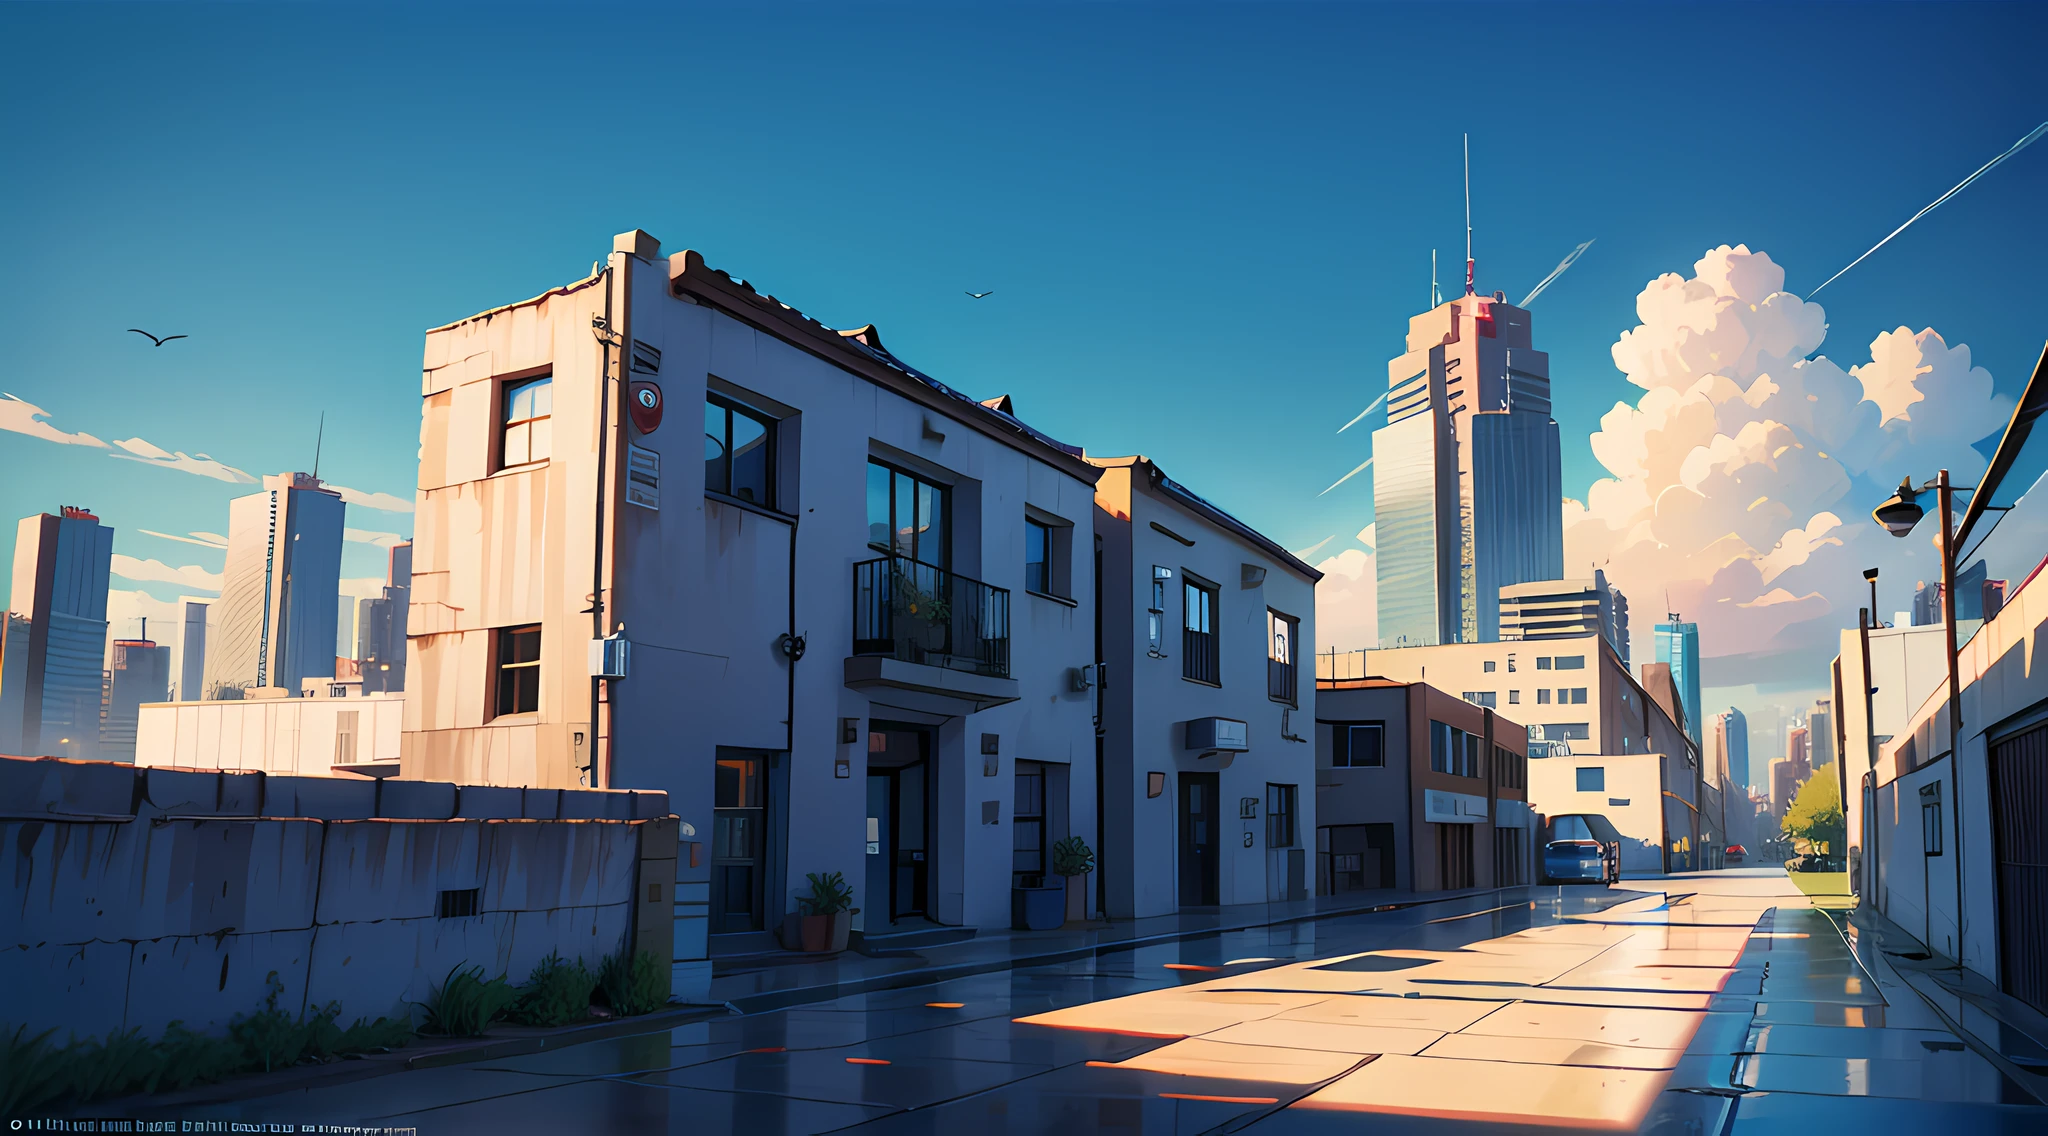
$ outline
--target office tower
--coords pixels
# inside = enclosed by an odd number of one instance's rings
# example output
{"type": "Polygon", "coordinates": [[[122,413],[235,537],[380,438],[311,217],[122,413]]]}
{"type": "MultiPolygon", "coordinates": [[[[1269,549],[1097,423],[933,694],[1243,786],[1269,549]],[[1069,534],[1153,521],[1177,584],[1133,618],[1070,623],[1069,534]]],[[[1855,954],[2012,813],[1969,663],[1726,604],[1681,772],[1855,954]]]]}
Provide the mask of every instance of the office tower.
{"type": "Polygon", "coordinates": [[[1627,600],[1623,594],[1607,582],[1603,572],[1596,570],[1591,579],[1535,581],[1508,585],[1499,589],[1499,641],[1538,641],[1601,635],[1614,649],[1624,669],[1629,667],[1627,600]]]}
{"type": "Polygon", "coordinates": [[[116,640],[113,645],[106,711],[100,726],[100,757],[105,760],[133,762],[134,758],[139,707],[145,703],[164,702],[167,696],[170,648],[144,638],[131,640],[116,640]]]}
{"type": "Polygon", "coordinates": [[[1389,362],[1388,424],[1374,434],[1379,644],[1389,647],[1498,640],[1500,588],[1525,582],[1556,580],[1562,576],[1560,433],[1551,415],[1547,354],[1533,349],[1529,312],[1506,303],[1502,294],[1478,296],[1468,293],[1411,319],[1405,354],[1389,362]]]}
{"type": "Polygon", "coordinates": [[[391,549],[386,584],[380,597],[361,601],[358,634],[357,658],[360,664],[364,693],[404,690],[407,632],[412,545],[404,541],[391,549]]]}
{"type": "Polygon", "coordinates": [[[281,688],[296,696],[304,677],[332,674],[344,512],[340,496],[309,474],[288,473],[264,477],[264,491],[231,501],[225,580],[207,647],[203,684],[206,699],[239,698],[250,688],[281,688]]]}
{"type": "Polygon", "coordinates": [[[336,612],[337,616],[334,654],[337,659],[345,658],[352,659],[357,658],[357,606],[348,595],[342,594],[337,597],[336,612]]]}
{"type": "Polygon", "coordinates": [[[1939,625],[1943,619],[1940,582],[1919,581],[1916,586],[1911,614],[1911,626],[1939,625]]]}
{"type": "Polygon", "coordinates": [[[1725,732],[1730,775],[1732,781],[1746,791],[1751,786],[1749,758],[1749,734],[1746,716],[1737,708],[1731,707],[1717,717],[1725,732]]]}
{"type": "Polygon", "coordinates": [[[186,599],[183,608],[183,623],[180,644],[179,676],[176,697],[181,700],[198,700],[202,697],[209,603],[186,599]]]}
{"type": "Polygon", "coordinates": [[[1668,622],[1655,626],[1657,662],[1671,665],[1673,679],[1684,703],[1687,734],[1697,743],[1701,738],[1700,710],[1702,694],[1697,623],[1679,622],[1678,613],[1669,613],[1668,622]]]}
{"type": "Polygon", "coordinates": [[[16,691],[0,691],[0,700],[10,705],[0,718],[20,725],[17,733],[0,739],[0,751],[30,756],[93,757],[97,755],[107,623],[106,614],[113,530],[86,509],[66,506],[56,515],[42,514],[23,519],[18,528],[11,586],[10,609],[27,623],[22,629],[9,622],[8,653],[21,655],[0,670],[16,691]]]}
{"type": "Polygon", "coordinates": [[[1818,769],[1832,762],[1835,756],[1835,738],[1831,699],[1818,699],[1809,713],[1808,749],[1812,768],[1818,769]]]}

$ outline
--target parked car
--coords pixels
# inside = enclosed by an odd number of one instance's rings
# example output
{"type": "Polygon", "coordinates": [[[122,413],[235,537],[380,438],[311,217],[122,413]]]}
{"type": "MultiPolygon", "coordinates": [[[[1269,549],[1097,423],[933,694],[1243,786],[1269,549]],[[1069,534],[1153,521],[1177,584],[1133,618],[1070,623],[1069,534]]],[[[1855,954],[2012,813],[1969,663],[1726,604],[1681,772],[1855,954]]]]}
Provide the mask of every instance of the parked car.
{"type": "Polygon", "coordinates": [[[1746,863],[1747,852],[1744,846],[1737,844],[1731,844],[1725,849],[1724,856],[1725,863],[1731,865],[1746,863]]]}
{"type": "Polygon", "coordinates": [[[1620,881],[1620,835],[1607,818],[1598,814],[1576,814],[1552,818],[1548,825],[1549,839],[1543,847],[1542,882],[1546,884],[1577,882],[1608,884],[1620,881]]]}

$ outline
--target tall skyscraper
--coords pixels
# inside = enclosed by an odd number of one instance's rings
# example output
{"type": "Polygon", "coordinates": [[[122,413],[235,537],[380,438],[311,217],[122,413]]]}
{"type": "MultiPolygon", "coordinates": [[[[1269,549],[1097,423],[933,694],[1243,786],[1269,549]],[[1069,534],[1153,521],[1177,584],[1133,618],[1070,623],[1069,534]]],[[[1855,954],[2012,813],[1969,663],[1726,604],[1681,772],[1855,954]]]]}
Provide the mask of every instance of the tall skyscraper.
{"type": "Polygon", "coordinates": [[[193,701],[202,699],[209,603],[186,599],[183,606],[183,624],[180,642],[179,676],[176,697],[181,700],[193,701]]]}
{"type": "Polygon", "coordinates": [[[1674,684],[1678,687],[1684,703],[1687,733],[1697,744],[1701,739],[1701,700],[1702,694],[1697,623],[1679,622],[1678,613],[1671,613],[1666,623],[1655,625],[1657,662],[1671,665],[1674,684]]]}
{"type": "Polygon", "coordinates": [[[1731,707],[1716,717],[1726,735],[1726,748],[1731,780],[1737,785],[1746,789],[1752,785],[1749,761],[1749,734],[1746,716],[1737,708],[1731,707]]]}
{"type": "Polygon", "coordinates": [[[100,726],[100,757],[105,760],[133,762],[140,704],[166,701],[168,684],[170,648],[142,639],[114,641],[106,711],[100,726]]]}
{"type": "Polygon", "coordinates": [[[1809,715],[1808,745],[1811,768],[1818,769],[1832,762],[1835,757],[1835,734],[1831,699],[1818,699],[1814,704],[1809,715]]]}
{"type": "Polygon", "coordinates": [[[1602,571],[1596,570],[1590,579],[1534,581],[1503,586],[1499,591],[1498,636],[1501,641],[1538,641],[1600,634],[1610,643],[1625,670],[1630,668],[1627,600],[1619,590],[1608,583],[1602,571]]]}
{"type": "Polygon", "coordinates": [[[391,548],[386,585],[380,598],[361,600],[357,657],[360,663],[364,693],[404,690],[412,548],[411,542],[403,542],[391,548]]]}
{"type": "Polygon", "coordinates": [[[23,519],[18,527],[11,585],[10,609],[26,623],[9,620],[5,648],[10,658],[0,662],[0,722],[18,725],[18,732],[0,738],[0,751],[29,756],[94,757],[98,754],[103,665],[107,631],[106,614],[113,530],[86,509],[66,506],[57,515],[41,514],[23,519]]]}
{"type": "Polygon", "coordinates": [[[324,488],[311,474],[289,473],[264,477],[264,491],[231,501],[225,580],[207,647],[203,685],[205,699],[239,698],[250,688],[283,688],[295,696],[304,677],[332,674],[345,507],[338,493],[324,488]]]}
{"type": "Polygon", "coordinates": [[[1500,589],[1509,585],[1562,577],[1560,433],[1551,413],[1547,354],[1533,348],[1529,312],[1506,303],[1503,295],[1468,293],[1411,319],[1405,354],[1389,362],[1388,425],[1374,432],[1378,634],[1382,647],[1497,641],[1500,589]]]}

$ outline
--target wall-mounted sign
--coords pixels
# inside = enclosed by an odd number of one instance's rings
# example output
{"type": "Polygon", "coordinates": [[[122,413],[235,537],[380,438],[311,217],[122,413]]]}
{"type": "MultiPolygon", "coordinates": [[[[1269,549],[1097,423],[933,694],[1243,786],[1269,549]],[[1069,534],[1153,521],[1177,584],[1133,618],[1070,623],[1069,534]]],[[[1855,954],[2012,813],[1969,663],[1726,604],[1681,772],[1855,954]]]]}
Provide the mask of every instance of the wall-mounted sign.
{"type": "Polygon", "coordinates": [[[635,381],[630,384],[628,392],[628,413],[635,428],[643,435],[651,435],[659,428],[663,415],[663,400],[661,390],[655,383],[648,381],[635,381]]]}

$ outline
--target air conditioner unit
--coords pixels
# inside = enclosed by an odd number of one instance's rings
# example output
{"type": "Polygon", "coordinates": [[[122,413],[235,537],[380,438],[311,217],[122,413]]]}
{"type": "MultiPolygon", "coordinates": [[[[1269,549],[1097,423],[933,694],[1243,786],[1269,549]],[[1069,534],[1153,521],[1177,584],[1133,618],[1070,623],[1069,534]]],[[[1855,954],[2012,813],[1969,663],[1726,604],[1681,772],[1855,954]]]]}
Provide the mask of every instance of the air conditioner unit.
{"type": "Polygon", "coordinates": [[[608,637],[589,641],[589,660],[590,676],[616,680],[627,678],[630,650],[630,643],[621,632],[608,637]]]}
{"type": "Polygon", "coordinates": [[[1185,748],[1190,750],[1244,752],[1249,750],[1247,722],[1217,717],[1189,720],[1185,727],[1185,748]]]}

